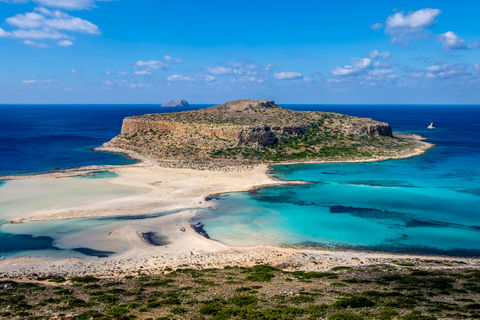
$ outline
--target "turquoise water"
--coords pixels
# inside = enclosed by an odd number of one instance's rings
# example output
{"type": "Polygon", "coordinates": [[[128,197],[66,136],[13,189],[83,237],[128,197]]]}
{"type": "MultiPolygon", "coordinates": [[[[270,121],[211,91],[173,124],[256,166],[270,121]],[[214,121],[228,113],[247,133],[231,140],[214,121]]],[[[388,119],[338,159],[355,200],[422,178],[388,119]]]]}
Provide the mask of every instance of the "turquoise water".
{"type": "MultiPolygon", "coordinates": [[[[299,106],[287,106],[299,110],[324,110],[371,118],[390,123],[394,130],[422,134],[437,146],[421,157],[373,163],[274,166],[271,173],[281,179],[308,181],[310,185],[281,186],[244,193],[223,194],[213,200],[219,208],[215,211],[203,211],[192,220],[199,231],[216,240],[234,246],[267,244],[338,249],[349,249],[480,257],[480,106],[299,106]],[[425,129],[433,120],[439,129],[431,130],[425,129]]],[[[90,147],[98,145],[114,136],[112,124],[106,125],[101,118],[90,115],[114,113],[119,127],[122,113],[133,115],[137,106],[114,109],[109,106],[96,109],[81,108],[82,117],[70,116],[67,120],[80,119],[80,132],[89,138],[77,137],[78,130],[70,123],[62,123],[62,117],[53,117],[54,122],[43,123],[38,130],[46,132],[40,145],[28,135],[35,133],[27,130],[16,149],[11,149],[12,141],[0,142],[2,173],[20,173],[26,170],[47,171],[54,168],[91,164],[124,163],[125,159],[88,151],[90,147]],[[49,146],[49,134],[61,127],[66,130],[65,135],[53,136],[60,143],[49,146]],[[48,148],[44,158],[37,147],[48,148]],[[76,151],[81,151],[81,157],[77,157],[76,151]],[[73,139],[77,145],[72,149],[73,139]]],[[[160,225],[155,224],[155,217],[119,218],[34,222],[22,224],[3,224],[0,229],[0,252],[5,256],[32,255],[46,255],[52,257],[77,256],[107,256],[127,250],[120,241],[107,241],[109,232],[131,225],[146,233],[152,232],[153,238],[163,243],[160,225]]],[[[41,112],[43,118],[49,118],[48,112],[59,113],[55,108],[28,113],[24,127],[29,127],[41,112]]],[[[100,172],[86,178],[110,178],[112,173],[100,172]]],[[[5,187],[0,180],[0,196],[5,187]]],[[[0,212],[0,217],[7,216],[9,212],[0,212]]]]}
{"type": "MultiPolygon", "coordinates": [[[[424,128],[431,122],[431,113],[424,109],[407,109],[403,120],[398,110],[390,111],[391,119],[379,119],[390,123],[397,122],[394,130],[419,132],[430,138],[437,146],[425,155],[409,159],[387,161],[375,163],[290,165],[273,167],[273,174],[281,179],[307,181],[312,184],[300,186],[285,186],[263,189],[248,193],[222,194],[215,199],[218,211],[204,211],[194,218],[194,224],[203,224],[203,230],[212,238],[233,246],[250,245],[273,245],[306,246],[335,249],[343,249],[466,256],[480,256],[480,136],[478,130],[480,112],[479,108],[433,109],[439,129],[429,131],[424,128]]],[[[388,118],[388,111],[377,109],[377,119],[379,113],[388,118]]]]}
{"type": "Polygon", "coordinates": [[[162,225],[157,222],[158,218],[179,211],[170,211],[161,213],[144,216],[132,216],[97,218],[45,221],[16,224],[11,224],[1,220],[0,245],[0,252],[3,257],[28,256],[47,256],[56,258],[93,256],[98,257],[106,257],[121,253],[129,249],[128,245],[117,238],[110,239],[110,234],[116,230],[128,227],[148,235],[148,238],[153,245],[159,245],[168,244],[168,238],[161,235],[162,225]]]}
{"type": "Polygon", "coordinates": [[[76,178],[83,179],[100,179],[113,178],[118,177],[118,174],[114,172],[106,171],[96,171],[87,174],[83,174],[76,177],[76,178]]]}

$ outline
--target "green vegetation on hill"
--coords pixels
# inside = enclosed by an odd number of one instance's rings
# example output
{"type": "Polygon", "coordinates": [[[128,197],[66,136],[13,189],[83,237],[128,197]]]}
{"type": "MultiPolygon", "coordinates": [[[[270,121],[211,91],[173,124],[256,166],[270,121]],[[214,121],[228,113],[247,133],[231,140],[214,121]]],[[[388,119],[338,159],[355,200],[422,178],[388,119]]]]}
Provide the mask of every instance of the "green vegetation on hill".
{"type": "Polygon", "coordinates": [[[401,320],[420,319],[480,319],[480,271],[458,269],[429,271],[399,266],[379,265],[357,268],[337,268],[328,272],[283,271],[266,265],[260,265],[249,268],[229,267],[222,269],[180,269],[161,275],[149,275],[129,276],[111,279],[100,279],[90,276],[67,279],[38,279],[30,282],[0,281],[0,315],[1,319],[119,319],[244,319],[249,320],[272,319],[397,319],[401,320]]]}

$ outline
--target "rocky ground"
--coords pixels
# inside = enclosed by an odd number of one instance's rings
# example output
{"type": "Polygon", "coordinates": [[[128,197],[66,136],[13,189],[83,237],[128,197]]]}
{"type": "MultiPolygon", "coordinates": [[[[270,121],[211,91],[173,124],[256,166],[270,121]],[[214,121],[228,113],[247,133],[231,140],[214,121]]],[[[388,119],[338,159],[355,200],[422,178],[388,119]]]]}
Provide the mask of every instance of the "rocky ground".
{"type": "Polygon", "coordinates": [[[97,277],[86,275],[80,277],[68,278],[53,274],[47,275],[31,275],[29,279],[6,279],[0,282],[0,316],[4,319],[327,319],[331,320],[350,319],[408,319],[480,319],[480,270],[459,259],[400,259],[380,262],[361,266],[339,265],[324,271],[303,271],[293,266],[282,266],[254,265],[250,267],[227,266],[223,268],[197,269],[182,267],[174,268],[166,266],[159,273],[151,273],[149,269],[140,267],[136,275],[97,277]]]}

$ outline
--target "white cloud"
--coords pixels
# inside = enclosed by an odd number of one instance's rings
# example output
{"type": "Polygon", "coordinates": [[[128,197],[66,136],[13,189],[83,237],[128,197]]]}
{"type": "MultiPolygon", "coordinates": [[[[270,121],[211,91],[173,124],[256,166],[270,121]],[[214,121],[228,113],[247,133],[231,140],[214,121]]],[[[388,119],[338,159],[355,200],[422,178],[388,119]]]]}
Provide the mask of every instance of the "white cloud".
{"type": "Polygon", "coordinates": [[[27,45],[35,47],[43,48],[50,47],[47,44],[43,43],[41,43],[29,40],[25,40],[24,43],[26,45],[27,45]]]}
{"type": "Polygon", "coordinates": [[[479,46],[478,42],[472,45],[467,45],[464,40],[460,39],[454,32],[450,31],[446,32],[446,33],[438,35],[437,40],[440,44],[442,44],[444,50],[447,51],[451,51],[461,49],[471,49],[476,48],[479,46]]]}
{"type": "MultiPolygon", "coordinates": [[[[25,39],[24,44],[28,45],[43,46],[35,43],[33,40],[50,40],[71,39],[67,40],[58,41],[57,45],[66,47],[73,45],[72,37],[60,31],[68,31],[85,33],[90,34],[100,34],[99,27],[88,21],[57,10],[51,10],[42,7],[35,8],[33,12],[29,12],[22,14],[18,14],[12,17],[7,18],[6,22],[12,26],[19,28],[8,32],[0,27],[0,37],[16,39],[25,39]]],[[[44,48],[50,45],[44,44],[44,48]]]]}
{"type": "Polygon", "coordinates": [[[167,81],[194,81],[194,79],[190,77],[186,76],[183,76],[181,75],[176,74],[168,77],[167,76],[167,81]]]}
{"type": "Polygon", "coordinates": [[[106,76],[107,75],[111,75],[111,72],[107,70],[108,71],[105,71],[106,76]]]}
{"type": "Polygon", "coordinates": [[[372,64],[372,60],[369,58],[363,58],[365,59],[357,60],[353,60],[351,63],[351,64],[354,68],[363,69],[370,68],[372,64]]]}
{"type": "Polygon", "coordinates": [[[35,0],[35,2],[40,4],[41,5],[45,6],[62,8],[68,10],[77,10],[90,9],[95,7],[95,5],[94,1],[90,0],[35,0]]]}
{"type": "Polygon", "coordinates": [[[346,66],[342,67],[337,67],[331,70],[331,73],[336,76],[343,76],[354,75],[360,73],[361,70],[357,68],[355,68],[351,66],[346,66]]]}
{"type": "Polygon", "coordinates": [[[370,75],[375,76],[381,76],[393,73],[396,72],[392,69],[378,69],[376,70],[371,70],[369,73],[370,75]]]}
{"type": "Polygon", "coordinates": [[[235,68],[239,68],[243,66],[243,63],[242,62],[234,61],[229,61],[225,62],[222,62],[219,64],[235,68]]]}
{"type": "Polygon", "coordinates": [[[107,80],[102,82],[104,85],[111,85],[114,83],[110,80],[107,80]]]}
{"type": "Polygon", "coordinates": [[[170,63],[180,63],[184,62],[182,60],[178,58],[174,58],[169,55],[166,55],[164,58],[164,60],[170,63]]]}
{"type": "Polygon", "coordinates": [[[436,65],[433,66],[425,68],[426,71],[431,72],[435,72],[440,70],[440,66],[436,65]]]}
{"type": "Polygon", "coordinates": [[[76,17],[74,17],[66,13],[56,10],[53,11],[45,8],[35,8],[33,12],[22,14],[18,14],[12,17],[6,19],[7,23],[16,26],[21,29],[48,29],[65,30],[93,34],[99,34],[100,32],[98,26],[86,20],[76,17]]]}
{"type": "Polygon", "coordinates": [[[234,72],[235,71],[230,68],[218,67],[205,67],[205,70],[210,73],[218,75],[227,74],[233,74],[234,72]]]}
{"type": "Polygon", "coordinates": [[[75,69],[71,69],[71,71],[69,71],[73,74],[76,74],[80,72],[79,70],[75,69]]]}
{"type": "Polygon", "coordinates": [[[445,79],[443,80],[453,79],[456,81],[464,80],[472,75],[472,72],[468,66],[464,64],[453,64],[445,63],[443,64],[435,65],[425,68],[425,72],[416,72],[410,75],[411,77],[416,78],[437,79],[445,79]]]}
{"type": "Polygon", "coordinates": [[[148,70],[143,70],[141,71],[135,71],[133,72],[137,75],[148,75],[152,73],[148,70]]]}
{"type": "Polygon", "coordinates": [[[360,74],[365,69],[371,68],[372,62],[373,61],[369,58],[363,58],[365,59],[351,61],[351,65],[347,65],[342,67],[337,67],[331,70],[331,73],[336,76],[347,76],[360,74]]]}
{"type": "Polygon", "coordinates": [[[10,38],[25,39],[37,39],[35,40],[44,39],[52,39],[56,40],[64,38],[68,38],[68,36],[57,31],[53,30],[37,30],[33,29],[29,30],[19,30],[8,32],[0,28],[0,37],[10,38]]]}
{"type": "MultiPolygon", "coordinates": [[[[67,10],[77,10],[92,9],[96,7],[95,2],[104,1],[114,1],[112,0],[95,0],[97,1],[91,0],[31,0],[40,5],[50,7],[54,7],[61,8],[67,10]]],[[[29,2],[29,0],[0,0],[0,2],[4,2],[14,4],[25,3],[29,2]]]]}
{"type": "Polygon", "coordinates": [[[292,71],[288,72],[284,72],[276,73],[274,74],[274,78],[278,80],[286,80],[299,79],[303,77],[304,76],[300,73],[292,71]]]}
{"type": "Polygon", "coordinates": [[[135,63],[136,66],[141,67],[146,67],[150,69],[155,69],[166,70],[170,69],[168,65],[160,61],[153,60],[147,61],[142,61],[140,60],[135,63]]]}
{"type": "Polygon", "coordinates": [[[374,30],[378,30],[384,28],[384,25],[381,23],[377,23],[373,24],[371,27],[370,25],[370,29],[374,30]]]}
{"type": "Polygon", "coordinates": [[[117,71],[118,74],[123,75],[128,75],[128,72],[121,71],[117,71]]]}
{"type": "Polygon", "coordinates": [[[27,85],[39,83],[50,83],[53,81],[50,79],[45,79],[43,80],[23,80],[21,81],[22,83],[27,85]]]}
{"type": "Polygon", "coordinates": [[[265,66],[265,70],[268,71],[270,71],[276,69],[281,69],[281,66],[277,65],[269,64],[265,66]]]}
{"type": "Polygon", "coordinates": [[[216,78],[212,76],[208,75],[206,76],[205,77],[205,81],[210,82],[216,80],[216,78]]]}
{"type": "Polygon", "coordinates": [[[390,58],[391,57],[391,53],[389,52],[379,52],[378,50],[374,50],[369,54],[369,58],[374,59],[378,59],[376,58],[380,57],[384,60],[386,60],[390,58]]]}
{"type": "Polygon", "coordinates": [[[72,41],[68,40],[63,40],[56,43],[58,44],[56,45],[66,47],[72,46],[75,44],[72,41]]]}
{"type": "Polygon", "coordinates": [[[392,38],[392,42],[403,43],[408,44],[411,39],[416,38],[426,39],[428,36],[427,29],[436,24],[435,18],[443,12],[438,9],[425,8],[417,11],[410,12],[405,15],[403,11],[393,14],[386,19],[385,33],[389,34],[392,38]]]}
{"type": "Polygon", "coordinates": [[[473,67],[475,71],[480,72],[480,64],[474,64],[473,67]]]}

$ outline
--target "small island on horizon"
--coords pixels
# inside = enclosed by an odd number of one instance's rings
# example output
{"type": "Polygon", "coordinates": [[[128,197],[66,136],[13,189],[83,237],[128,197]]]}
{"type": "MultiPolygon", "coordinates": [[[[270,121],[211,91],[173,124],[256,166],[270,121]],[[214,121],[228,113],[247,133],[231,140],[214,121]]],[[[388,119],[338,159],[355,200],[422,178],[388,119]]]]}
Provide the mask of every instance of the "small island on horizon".
{"type": "Polygon", "coordinates": [[[189,105],[189,103],[185,100],[181,99],[183,100],[177,100],[175,101],[173,100],[162,104],[161,107],[188,107],[189,105]]]}

